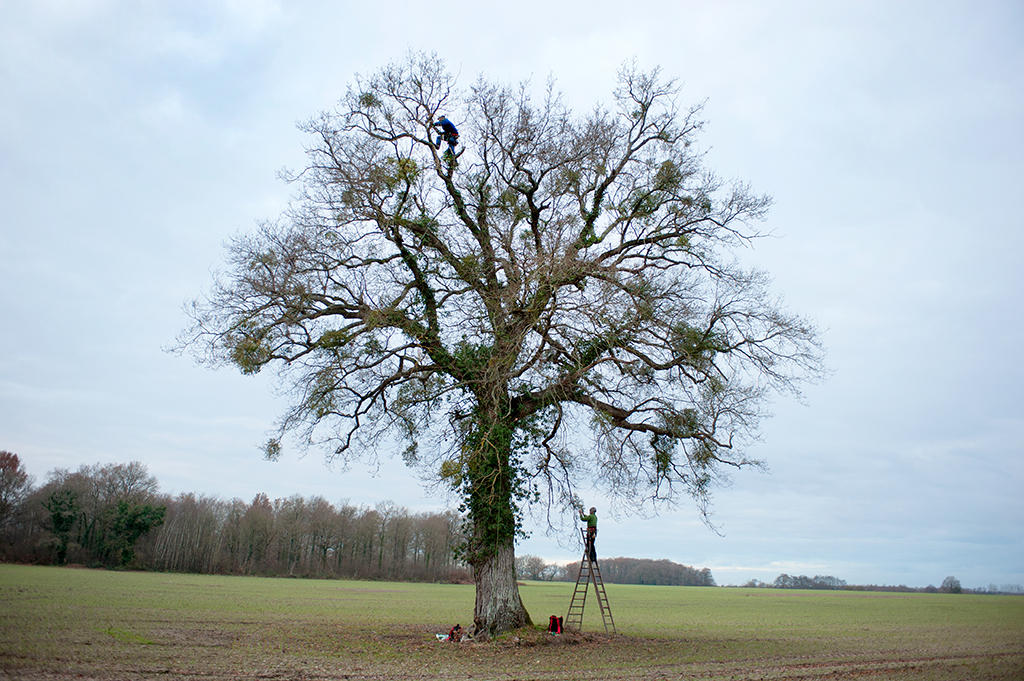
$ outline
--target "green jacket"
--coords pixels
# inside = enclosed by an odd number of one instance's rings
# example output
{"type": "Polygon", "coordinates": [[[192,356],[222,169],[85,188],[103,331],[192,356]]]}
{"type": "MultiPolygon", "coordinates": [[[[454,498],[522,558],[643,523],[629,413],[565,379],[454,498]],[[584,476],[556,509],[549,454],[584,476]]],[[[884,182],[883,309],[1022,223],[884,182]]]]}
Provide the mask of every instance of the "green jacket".
{"type": "Polygon", "coordinates": [[[597,517],[596,513],[587,515],[584,515],[583,512],[580,512],[580,519],[586,522],[588,528],[597,528],[597,517]]]}

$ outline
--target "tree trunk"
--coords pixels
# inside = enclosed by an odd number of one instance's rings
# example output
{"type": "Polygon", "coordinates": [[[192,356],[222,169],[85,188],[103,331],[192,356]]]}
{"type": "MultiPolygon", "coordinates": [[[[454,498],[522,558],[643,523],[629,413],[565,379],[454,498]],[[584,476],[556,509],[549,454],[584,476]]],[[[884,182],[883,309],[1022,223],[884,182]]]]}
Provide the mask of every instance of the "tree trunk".
{"type": "Polygon", "coordinates": [[[492,554],[480,561],[473,569],[476,594],[473,637],[486,639],[500,633],[533,624],[521,600],[516,579],[515,566],[514,539],[510,539],[496,549],[492,554]]]}
{"type": "Polygon", "coordinates": [[[532,623],[520,597],[516,580],[514,545],[517,527],[515,506],[520,485],[516,466],[512,465],[512,441],[515,425],[506,421],[507,408],[500,404],[496,406],[487,404],[488,396],[508,392],[501,389],[489,389],[481,395],[477,421],[464,446],[464,451],[473,452],[466,466],[469,484],[466,490],[466,506],[472,529],[467,544],[467,558],[473,569],[476,594],[473,635],[478,638],[487,638],[532,623]]]}

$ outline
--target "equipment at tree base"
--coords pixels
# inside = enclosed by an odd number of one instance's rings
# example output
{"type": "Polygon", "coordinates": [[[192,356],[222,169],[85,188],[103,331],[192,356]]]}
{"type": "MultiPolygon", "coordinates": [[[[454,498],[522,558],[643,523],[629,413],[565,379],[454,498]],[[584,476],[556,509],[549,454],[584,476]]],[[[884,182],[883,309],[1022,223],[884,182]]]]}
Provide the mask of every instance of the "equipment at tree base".
{"type": "Polygon", "coordinates": [[[580,563],[580,567],[574,591],[566,618],[566,628],[581,632],[586,599],[589,583],[593,582],[604,625],[606,632],[616,633],[614,622],[608,601],[602,577],[596,559],[592,560],[588,544],[587,530],[583,528],[584,553],[580,563]]]}
{"type": "Polygon", "coordinates": [[[561,634],[563,630],[563,618],[554,614],[549,617],[549,625],[548,632],[552,634],[561,634]]]}

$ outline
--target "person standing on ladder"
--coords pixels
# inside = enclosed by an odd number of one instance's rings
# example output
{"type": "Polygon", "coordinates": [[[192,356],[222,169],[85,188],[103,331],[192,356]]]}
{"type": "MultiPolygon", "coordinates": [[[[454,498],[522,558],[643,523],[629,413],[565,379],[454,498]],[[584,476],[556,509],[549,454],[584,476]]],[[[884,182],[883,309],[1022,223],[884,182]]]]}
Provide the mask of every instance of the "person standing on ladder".
{"type": "Polygon", "coordinates": [[[579,570],[568,612],[565,618],[567,628],[574,631],[580,631],[583,623],[583,616],[589,583],[593,582],[596,597],[600,608],[602,620],[606,632],[615,633],[615,626],[603,581],[596,559],[596,549],[597,519],[596,508],[590,507],[590,514],[585,514],[581,503],[577,503],[576,507],[581,520],[586,522],[586,529],[581,532],[585,542],[584,554],[579,564],[579,570]]]}
{"type": "Polygon", "coordinates": [[[581,521],[587,522],[586,545],[586,552],[591,562],[596,562],[596,550],[595,545],[597,530],[597,516],[595,507],[591,507],[588,515],[584,515],[582,508],[579,511],[581,521]]]}

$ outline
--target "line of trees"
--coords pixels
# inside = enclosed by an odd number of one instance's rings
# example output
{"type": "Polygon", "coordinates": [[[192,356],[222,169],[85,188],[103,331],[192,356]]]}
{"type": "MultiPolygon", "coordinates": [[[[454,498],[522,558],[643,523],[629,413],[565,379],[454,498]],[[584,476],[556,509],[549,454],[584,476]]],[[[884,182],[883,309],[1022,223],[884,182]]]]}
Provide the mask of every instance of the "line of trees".
{"type": "MultiPolygon", "coordinates": [[[[173,497],[159,493],[157,482],[141,463],[84,466],[73,472],[61,469],[50,472],[45,483],[36,488],[16,454],[0,450],[0,560],[42,564],[76,564],[198,573],[433,581],[472,582],[469,566],[456,558],[455,548],[463,541],[460,516],[453,511],[415,514],[389,501],[373,508],[331,503],[321,497],[274,499],[260,493],[250,502],[184,494],[173,497]]],[[[710,568],[699,569],[669,561],[618,557],[600,560],[602,574],[606,582],[625,584],[716,586],[710,568]]],[[[745,587],[797,589],[832,589],[870,591],[1024,594],[1024,586],[1013,584],[966,590],[955,576],[946,577],[939,587],[852,585],[837,577],[780,574],[772,583],[752,579],[745,587]]],[[[531,555],[517,556],[514,567],[519,580],[574,581],[579,571],[579,562],[559,565],[531,555]]]]}
{"type": "Polygon", "coordinates": [[[746,587],[759,588],[806,589],[828,590],[843,589],[848,586],[846,581],[829,575],[817,575],[811,578],[805,575],[793,576],[783,573],[778,576],[773,582],[764,582],[754,579],[745,584],[746,587]]]}
{"type": "MultiPolygon", "coordinates": [[[[600,560],[600,567],[603,580],[610,583],[679,586],[716,586],[714,579],[709,568],[698,569],[664,559],[659,560],[617,557],[600,560]]],[[[562,565],[547,563],[537,556],[525,555],[516,559],[517,576],[521,579],[548,581],[576,581],[581,564],[577,562],[562,565]]]]}
{"type": "Polygon", "coordinates": [[[825,589],[855,591],[899,592],[916,593],[955,593],[1019,594],[1024,593],[1024,586],[1013,584],[999,586],[992,584],[986,588],[974,589],[964,589],[956,576],[947,576],[938,587],[931,585],[924,587],[911,587],[904,585],[850,585],[844,580],[832,576],[822,575],[811,577],[804,575],[795,576],[782,573],[772,582],[765,582],[755,579],[749,581],[743,586],[750,588],[811,589],[825,589]]]}
{"type": "Polygon", "coordinates": [[[150,568],[186,572],[431,581],[468,581],[468,569],[453,558],[453,550],[459,539],[459,519],[454,512],[413,514],[392,502],[379,503],[375,508],[358,507],[345,503],[335,506],[321,497],[306,498],[298,496],[272,500],[260,493],[248,504],[237,498],[229,502],[187,494],[168,501],[168,521],[146,541],[150,568]]]}
{"type": "Polygon", "coordinates": [[[173,497],[158,493],[157,482],[140,463],[84,466],[74,472],[59,469],[50,473],[45,484],[35,489],[15,453],[0,452],[0,559],[21,562],[123,567],[201,573],[441,581],[468,581],[468,568],[454,558],[454,547],[461,541],[459,517],[454,512],[414,514],[390,501],[369,509],[344,503],[335,506],[321,497],[306,498],[299,496],[272,500],[261,492],[250,502],[184,494],[173,497]]]}
{"type": "MultiPolygon", "coordinates": [[[[600,567],[603,579],[608,582],[626,584],[689,586],[716,586],[709,568],[699,569],[662,559],[658,560],[627,558],[620,557],[600,560],[600,567]]],[[[567,578],[574,581],[579,571],[579,562],[567,565],[567,578]]]]}
{"type": "MultiPolygon", "coordinates": [[[[141,463],[82,466],[77,471],[53,470],[43,485],[35,488],[16,454],[0,450],[0,560],[48,564],[75,564],[198,573],[436,581],[472,581],[468,566],[457,559],[455,549],[462,541],[460,516],[453,512],[415,514],[389,501],[372,508],[330,504],[324,497],[272,499],[260,492],[249,503],[236,498],[229,501],[193,494],[168,495],[158,492],[158,482],[141,463]]],[[[664,560],[609,558],[601,561],[602,575],[607,582],[627,584],[715,586],[711,572],[664,560]]],[[[577,577],[579,562],[561,566],[527,554],[516,559],[517,578],[550,581],[572,581],[577,577]]]]}

